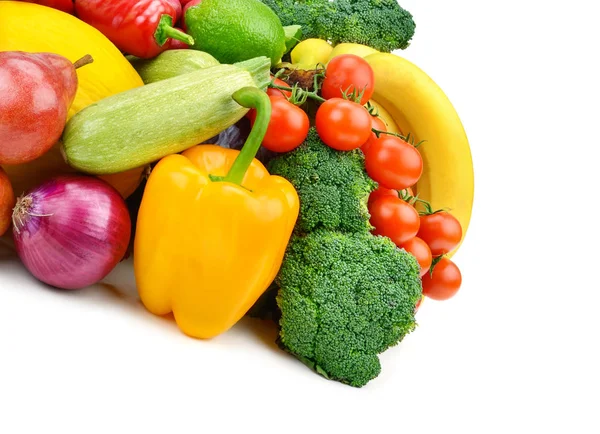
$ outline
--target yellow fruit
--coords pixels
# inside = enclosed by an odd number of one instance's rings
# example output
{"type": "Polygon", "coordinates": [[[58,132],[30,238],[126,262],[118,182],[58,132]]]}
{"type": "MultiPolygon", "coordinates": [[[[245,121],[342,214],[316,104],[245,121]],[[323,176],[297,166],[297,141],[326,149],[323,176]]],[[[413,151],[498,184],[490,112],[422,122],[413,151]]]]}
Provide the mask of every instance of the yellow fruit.
{"type": "Polygon", "coordinates": [[[371,47],[365,45],[352,43],[342,43],[335,46],[331,52],[329,56],[328,61],[332,59],[333,57],[344,54],[353,54],[363,58],[371,54],[379,52],[371,47]]]}
{"type": "Polygon", "coordinates": [[[426,140],[419,148],[424,164],[423,175],[415,187],[420,198],[429,201],[434,209],[447,208],[459,221],[463,229],[463,241],[470,222],[474,192],[474,180],[472,160],[469,143],[459,116],[443,91],[428,75],[411,62],[394,54],[386,53],[377,53],[364,57],[374,70],[375,78],[375,90],[372,98],[389,113],[403,132],[414,136],[415,142],[426,140]]]}
{"type": "Polygon", "coordinates": [[[291,62],[296,68],[309,70],[314,69],[318,63],[325,65],[333,48],[327,41],[320,39],[312,38],[299,42],[290,53],[291,58],[291,62]]]}
{"type": "Polygon", "coordinates": [[[402,130],[399,127],[396,122],[386,109],[381,106],[380,104],[373,100],[370,100],[371,105],[375,107],[377,113],[380,118],[386,125],[388,132],[402,134],[402,130]]]}
{"type": "Polygon", "coordinates": [[[74,61],[89,53],[95,61],[77,71],[79,82],[77,94],[69,112],[69,117],[90,104],[104,97],[142,85],[142,80],[127,60],[107,38],[94,28],[73,16],[57,10],[31,3],[11,1],[0,1],[0,51],[52,52],[74,61]]]}
{"type": "MultiPolygon", "coordinates": [[[[94,102],[113,94],[143,85],[141,78],[122,54],[107,38],[94,28],[73,16],[57,10],[31,3],[11,1],[0,1],[0,51],[49,52],[59,54],[74,62],[88,53],[92,55],[94,63],[78,69],[78,90],[68,114],[69,117],[94,102]]],[[[48,152],[38,159],[27,164],[4,167],[18,196],[51,176],[75,172],[64,161],[60,152],[60,148],[57,144],[48,152]]],[[[144,168],[139,168],[133,173],[125,173],[122,177],[116,176],[109,181],[125,196],[138,186],[144,168]]]]}

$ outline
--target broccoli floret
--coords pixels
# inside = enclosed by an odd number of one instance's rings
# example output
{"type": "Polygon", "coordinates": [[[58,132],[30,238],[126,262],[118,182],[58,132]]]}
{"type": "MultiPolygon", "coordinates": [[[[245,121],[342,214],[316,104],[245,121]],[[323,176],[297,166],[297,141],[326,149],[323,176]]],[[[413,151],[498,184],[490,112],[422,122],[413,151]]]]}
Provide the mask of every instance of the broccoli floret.
{"type": "Polygon", "coordinates": [[[364,233],[346,234],[332,231],[318,230],[306,235],[294,236],[289,245],[283,264],[276,282],[280,288],[276,301],[281,311],[279,344],[323,376],[357,387],[363,386],[378,375],[381,369],[378,354],[397,343],[415,327],[414,310],[422,292],[418,263],[413,256],[398,248],[387,238],[364,233]]]}
{"type": "Polygon", "coordinates": [[[415,23],[411,14],[398,5],[397,0],[260,0],[275,11],[284,26],[296,24],[302,26],[302,39],[319,38],[328,40],[335,44],[347,42],[366,44],[380,51],[390,52],[394,50],[407,48],[415,32],[415,23]]]}
{"type": "Polygon", "coordinates": [[[375,189],[377,184],[368,177],[364,168],[364,156],[360,150],[346,152],[334,150],[323,143],[313,126],[304,143],[294,151],[282,155],[271,160],[268,166],[270,174],[282,176],[291,182],[297,190],[300,200],[300,211],[295,231],[301,233],[309,232],[318,228],[351,232],[369,232],[372,228],[369,222],[369,215],[367,204],[369,193],[375,189]]]}

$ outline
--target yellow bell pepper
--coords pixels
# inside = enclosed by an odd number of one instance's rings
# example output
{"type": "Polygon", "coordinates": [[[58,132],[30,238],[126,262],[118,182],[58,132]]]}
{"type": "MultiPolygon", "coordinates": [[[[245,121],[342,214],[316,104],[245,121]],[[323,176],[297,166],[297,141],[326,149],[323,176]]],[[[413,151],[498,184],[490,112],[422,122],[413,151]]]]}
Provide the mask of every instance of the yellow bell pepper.
{"type": "Polygon", "coordinates": [[[243,106],[257,108],[257,117],[253,128],[241,152],[212,145],[199,145],[179,155],[167,156],[160,161],[150,175],[139,211],[134,247],[134,271],[139,295],[146,308],[154,314],[165,315],[172,311],[178,326],[185,334],[198,338],[211,338],[229,329],[243,316],[272,282],[279,269],[299,211],[299,199],[294,187],[284,178],[270,175],[264,166],[254,158],[266,131],[270,117],[270,102],[265,93],[256,88],[243,88],[234,94],[234,99],[243,106]]]}

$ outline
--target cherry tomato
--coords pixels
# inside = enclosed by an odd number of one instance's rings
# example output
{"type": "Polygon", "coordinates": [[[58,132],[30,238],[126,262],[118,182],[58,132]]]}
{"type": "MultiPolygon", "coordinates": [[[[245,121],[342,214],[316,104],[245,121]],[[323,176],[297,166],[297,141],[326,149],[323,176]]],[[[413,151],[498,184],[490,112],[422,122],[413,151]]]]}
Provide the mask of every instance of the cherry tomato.
{"type": "Polygon", "coordinates": [[[322,96],[326,99],[337,98],[342,98],[344,91],[348,96],[354,91],[358,97],[359,93],[363,92],[360,103],[365,104],[372,96],[374,89],[374,73],[367,61],[360,57],[352,54],[346,54],[337,56],[330,60],[326,68],[325,77],[322,84],[321,91],[322,96]]]}
{"type": "Polygon", "coordinates": [[[355,149],[363,145],[367,140],[371,132],[371,116],[365,108],[357,103],[339,98],[332,98],[323,103],[317,111],[315,122],[317,131],[322,141],[326,144],[334,149],[342,151],[347,151],[355,149]]]}
{"type": "Polygon", "coordinates": [[[374,227],[373,234],[389,237],[397,246],[400,246],[416,236],[419,229],[420,222],[418,213],[413,206],[397,197],[389,196],[383,196],[373,202],[369,208],[369,211],[371,215],[370,222],[374,227]]]}
{"type": "MultiPolygon", "coordinates": [[[[383,120],[376,116],[371,116],[371,128],[381,131],[387,131],[387,127],[383,120]]],[[[364,154],[367,149],[373,141],[377,139],[377,136],[375,132],[371,131],[369,138],[366,143],[361,146],[364,154]]]]}
{"type": "MultiPolygon", "coordinates": [[[[288,152],[296,148],[306,139],[310,125],[308,115],[301,109],[280,96],[269,96],[272,110],[271,117],[268,127],[262,142],[262,146],[269,150],[276,152],[288,152]]],[[[250,111],[249,116],[252,126],[255,124],[256,112],[250,111]]]]}
{"type": "Polygon", "coordinates": [[[448,212],[441,211],[433,214],[421,216],[420,228],[417,236],[424,240],[430,247],[433,256],[439,256],[449,252],[455,248],[460,242],[462,238],[462,228],[458,220],[448,212]]]}
{"type": "Polygon", "coordinates": [[[421,176],[423,169],[423,163],[422,158],[419,152],[416,148],[405,141],[395,136],[387,135],[381,135],[379,138],[370,143],[365,152],[365,168],[370,177],[381,185],[391,189],[401,190],[415,185],[421,176]]]}
{"type": "Polygon", "coordinates": [[[414,237],[403,244],[399,247],[406,249],[405,250],[415,256],[419,264],[420,268],[420,276],[423,276],[429,270],[432,263],[432,254],[430,249],[428,245],[421,239],[417,237],[414,237]]]}
{"type": "Polygon", "coordinates": [[[422,278],[423,294],[432,299],[439,300],[445,300],[450,298],[456,294],[460,288],[462,281],[462,277],[459,269],[451,260],[444,257],[434,266],[432,274],[426,273],[422,278]]]}
{"type": "MultiPolygon", "coordinates": [[[[270,96],[275,96],[283,98],[283,97],[287,97],[287,98],[291,97],[292,92],[290,91],[286,91],[268,87],[266,92],[270,96]]],[[[278,86],[285,87],[290,87],[290,85],[284,81],[280,79],[276,78],[273,83],[278,86]]]]}
{"type": "Polygon", "coordinates": [[[374,201],[384,196],[389,196],[398,198],[399,196],[397,191],[396,190],[388,189],[384,187],[378,187],[377,189],[370,193],[368,201],[368,206],[370,207],[374,201]]]}

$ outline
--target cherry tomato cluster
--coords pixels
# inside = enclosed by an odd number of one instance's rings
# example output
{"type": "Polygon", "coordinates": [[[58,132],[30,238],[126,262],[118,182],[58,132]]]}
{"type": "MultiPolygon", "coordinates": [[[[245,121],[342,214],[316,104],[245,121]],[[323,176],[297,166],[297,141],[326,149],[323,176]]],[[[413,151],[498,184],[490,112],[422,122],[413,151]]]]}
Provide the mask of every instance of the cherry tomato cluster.
{"type": "MultiPolygon", "coordinates": [[[[374,73],[367,61],[356,55],[348,54],[335,57],[327,64],[320,87],[311,92],[305,91],[304,98],[297,98],[297,91],[276,77],[267,91],[272,105],[271,120],[262,146],[276,152],[289,152],[305,141],[310,125],[308,114],[293,103],[301,104],[308,96],[321,102],[315,114],[315,127],[322,141],[327,145],[339,151],[350,151],[360,147],[365,157],[365,167],[368,175],[380,185],[369,197],[368,205],[374,234],[388,237],[399,247],[414,255],[419,263],[424,296],[438,300],[448,299],[456,294],[461,284],[461,274],[457,266],[445,256],[458,245],[462,237],[462,229],[457,219],[445,210],[433,211],[428,203],[414,196],[413,189],[423,173],[423,161],[419,150],[407,138],[387,132],[386,124],[365,106],[373,95],[374,87],[374,73]],[[418,212],[416,204],[423,205],[424,210],[418,212]]],[[[253,123],[255,114],[251,112],[249,116],[253,123]]]]}

